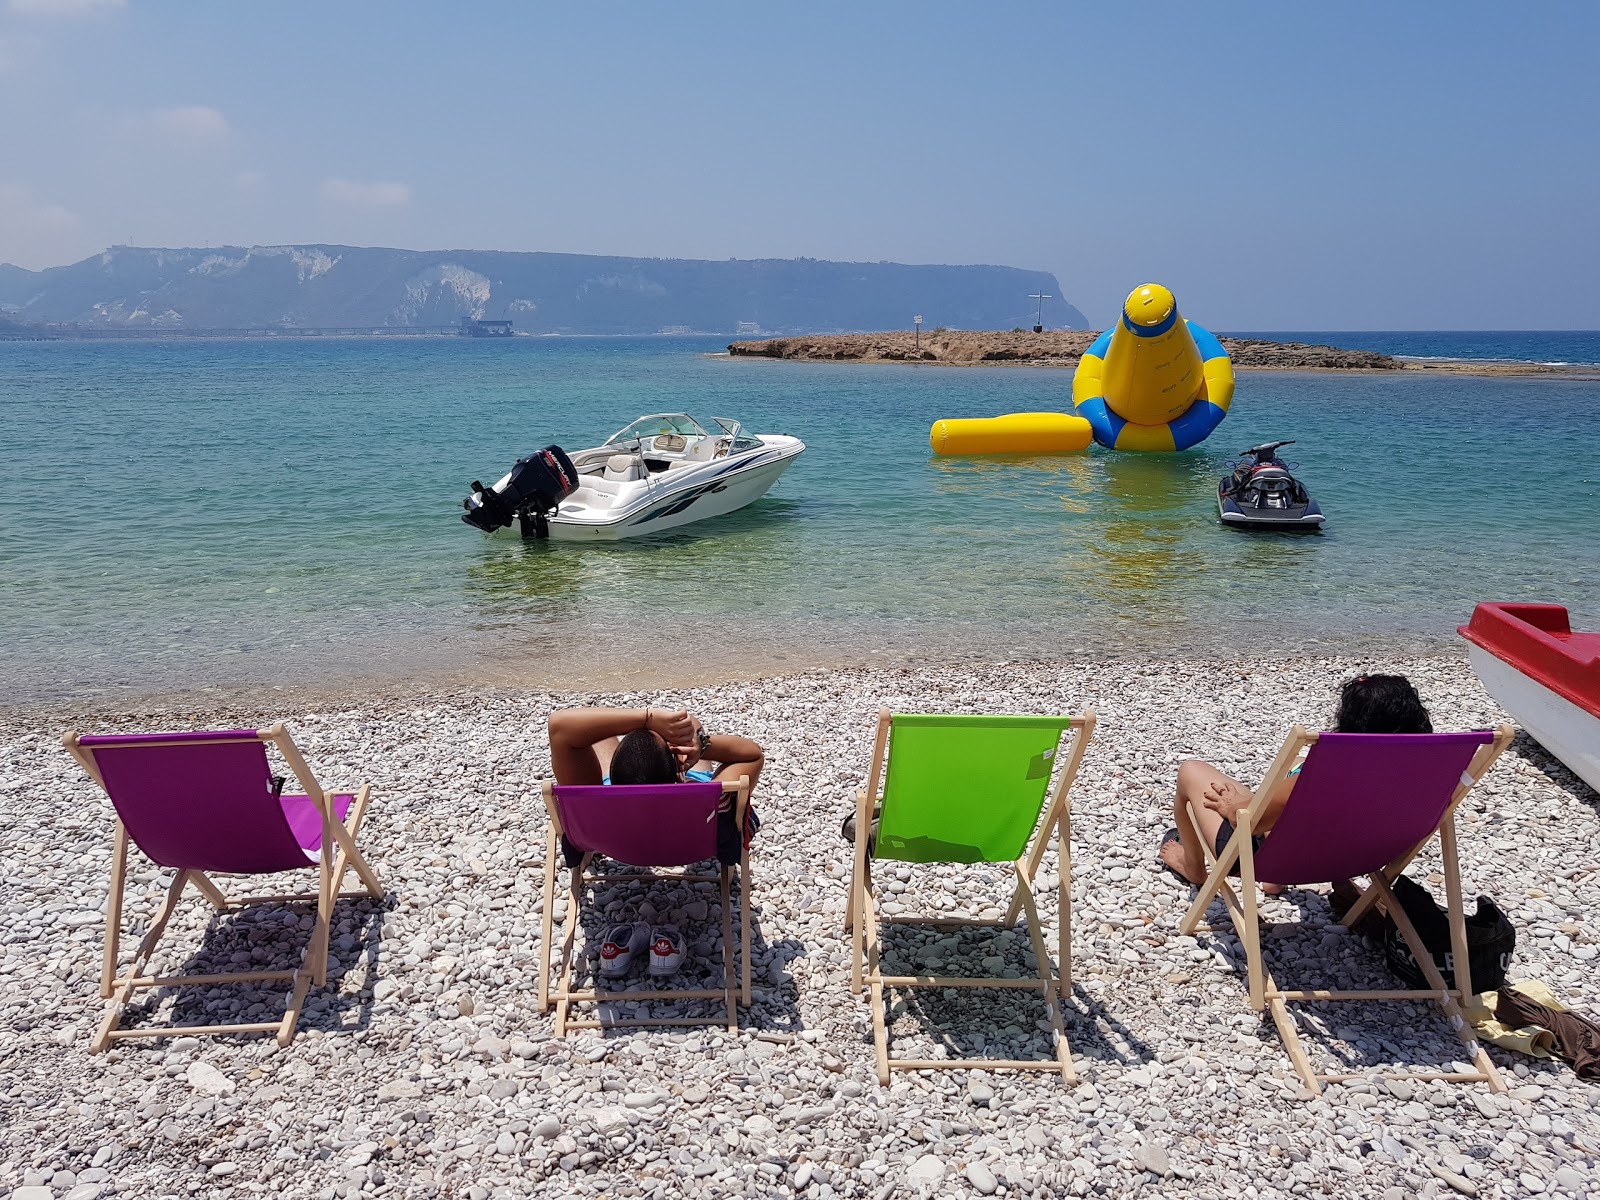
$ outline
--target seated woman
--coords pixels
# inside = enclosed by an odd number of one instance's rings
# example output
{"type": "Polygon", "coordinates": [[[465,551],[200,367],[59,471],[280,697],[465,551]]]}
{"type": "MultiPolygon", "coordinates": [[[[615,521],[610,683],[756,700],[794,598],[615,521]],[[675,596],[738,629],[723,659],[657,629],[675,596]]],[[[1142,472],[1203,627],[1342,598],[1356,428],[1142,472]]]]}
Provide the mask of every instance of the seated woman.
{"type": "Polygon", "coordinates": [[[681,782],[707,782],[720,777],[748,777],[753,792],[765,761],[762,747],[751,739],[732,735],[710,735],[698,718],[683,710],[594,708],[554,710],[548,720],[552,765],[556,782],[563,785],[592,785],[606,782],[624,785],[681,782]]]}
{"type": "MultiPolygon", "coordinates": [[[[1157,852],[1160,862],[1193,885],[1203,884],[1208,873],[1203,846],[1210,846],[1219,857],[1234,834],[1234,818],[1252,802],[1253,791],[1202,760],[1186,760],[1179,766],[1174,810],[1177,826],[1167,832],[1157,852]],[[1190,819],[1190,804],[1194,807],[1199,828],[1190,819]]],[[[1432,733],[1431,718],[1413,686],[1403,675],[1361,675],[1343,684],[1335,719],[1335,731],[1345,733],[1432,733]]],[[[1294,787],[1299,769],[1296,765],[1263,809],[1254,841],[1258,846],[1279,817],[1294,787]]],[[[1263,885],[1270,894],[1283,890],[1275,885],[1263,885]]]]}
{"type": "MultiPolygon", "coordinates": [[[[553,772],[558,785],[629,785],[698,782],[747,777],[752,793],[765,762],[762,747],[751,739],[732,735],[711,735],[700,721],[685,710],[590,708],[553,711],[547,719],[553,772]]],[[[600,948],[600,973],[611,978],[627,974],[635,957],[649,945],[649,973],[658,976],[674,974],[684,958],[682,934],[668,925],[653,929],[644,921],[621,923],[609,930],[600,948]]],[[[747,814],[746,838],[760,826],[751,808],[747,814]]],[[[573,865],[575,852],[568,850],[568,863],[573,865]]]]}

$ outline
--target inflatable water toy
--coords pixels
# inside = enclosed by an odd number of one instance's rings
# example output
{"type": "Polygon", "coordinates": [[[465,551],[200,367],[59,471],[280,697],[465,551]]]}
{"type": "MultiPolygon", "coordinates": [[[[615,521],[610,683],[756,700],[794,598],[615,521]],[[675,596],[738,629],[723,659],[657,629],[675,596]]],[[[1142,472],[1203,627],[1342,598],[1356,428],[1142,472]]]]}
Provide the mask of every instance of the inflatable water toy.
{"type": "Polygon", "coordinates": [[[1227,413],[1235,387],[1232,364],[1217,338],[1197,324],[1181,317],[1171,291],[1158,284],[1145,284],[1135,289],[1127,298],[1117,325],[1101,334],[1082,357],[1073,380],[1074,410],[1090,424],[1094,439],[1107,448],[1147,451],[1178,451],[1197,445],[1213,432],[1227,413]]]}
{"type": "Polygon", "coordinates": [[[930,444],[936,455],[971,455],[1013,453],[1061,453],[1081,451],[1090,445],[1093,435],[1089,421],[1080,416],[1062,413],[1037,412],[1008,414],[990,418],[940,419],[930,429],[930,444]]]}

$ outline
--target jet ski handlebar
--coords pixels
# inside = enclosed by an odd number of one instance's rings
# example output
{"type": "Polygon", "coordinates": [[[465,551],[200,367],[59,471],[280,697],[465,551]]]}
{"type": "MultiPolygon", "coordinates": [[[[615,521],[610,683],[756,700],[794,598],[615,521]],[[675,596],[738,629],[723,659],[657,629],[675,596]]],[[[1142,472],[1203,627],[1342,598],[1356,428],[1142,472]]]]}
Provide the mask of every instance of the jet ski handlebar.
{"type": "Polygon", "coordinates": [[[1296,443],[1294,439],[1290,439],[1262,444],[1242,451],[1240,455],[1251,455],[1259,458],[1266,455],[1271,455],[1280,447],[1296,443]]]}

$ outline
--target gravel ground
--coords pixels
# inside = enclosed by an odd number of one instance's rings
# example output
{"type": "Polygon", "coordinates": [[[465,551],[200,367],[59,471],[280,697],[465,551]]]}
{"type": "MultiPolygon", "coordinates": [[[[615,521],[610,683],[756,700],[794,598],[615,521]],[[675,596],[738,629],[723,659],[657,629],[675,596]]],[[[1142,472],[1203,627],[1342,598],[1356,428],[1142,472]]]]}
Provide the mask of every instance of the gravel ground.
{"type": "MultiPolygon", "coordinates": [[[[1224,917],[1191,940],[1175,930],[1192,891],[1153,864],[1179,760],[1200,755],[1253,782],[1292,723],[1326,724],[1338,681],[1374,665],[1410,674],[1443,730],[1504,720],[1458,656],[1379,663],[1315,657],[1254,666],[1228,662],[1062,663],[826,672],[679,692],[557,696],[510,690],[371,698],[264,712],[173,707],[0,716],[0,1029],[0,1192],[27,1200],[105,1196],[719,1196],[1122,1195],[1591,1196],[1600,1184],[1600,1090],[1564,1066],[1492,1051],[1514,1090],[1368,1079],[1306,1096],[1273,1030],[1246,1007],[1240,947],[1224,917]],[[848,994],[848,942],[840,929],[849,859],[837,827],[865,773],[878,706],[917,711],[1100,711],[1100,727],[1073,793],[1076,991],[1068,1015],[1080,1086],[1041,1074],[937,1073],[875,1083],[867,1006],[848,994]],[[313,996],[290,1049],[263,1037],[135,1042],[89,1057],[111,826],[108,806],[58,744],[61,731],[260,724],[283,717],[325,783],[372,782],[375,800],[362,842],[390,892],[384,903],[341,903],[329,987],[313,996]],[[549,765],[541,721],[552,704],[585,703],[686,704],[715,728],[749,733],[768,748],[752,886],[756,992],[738,1033],[649,1031],[554,1039],[535,994],[545,818],[533,784],[549,765]]],[[[1496,897],[1519,929],[1514,976],[1540,978],[1576,1007],[1600,1013],[1600,800],[1523,736],[1463,808],[1465,887],[1496,897]]],[[[893,1025],[897,1054],[1047,1055],[1035,995],[899,995],[893,1025]]],[[[1357,1004],[1297,1012],[1315,1062],[1436,1068],[1460,1047],[1430,1009],[1357,1004]]],[[[293,966],[310,916],[278,907],[212,924],[195,896],[167,935],[167,967],[293,966]]],[[[1292,889],[1266,913],[1306,924],[1267,943],[1278,979],[1316,986],[1391,986],[1376,954],[1334,926],[1321,893],[1292,889]]],[[[883,872],[885,905],[980,909],[1005,900],[996,871],[928,867],[883,872]]],[[[1031,970],[1025,936],[951,938],[899,929],[885,953],[903,964],[1031,970]]],[[[720,953],[714,888],[602,889],[599,901],[680,922],[706,972],[720,953]]],[[[281,996],[235,986],[160,997],[128,1022],[252,1019],[281,1010],[281,996]]],[[[135,856],[129,922],[149,919],[163,875],[135,856]]]]}

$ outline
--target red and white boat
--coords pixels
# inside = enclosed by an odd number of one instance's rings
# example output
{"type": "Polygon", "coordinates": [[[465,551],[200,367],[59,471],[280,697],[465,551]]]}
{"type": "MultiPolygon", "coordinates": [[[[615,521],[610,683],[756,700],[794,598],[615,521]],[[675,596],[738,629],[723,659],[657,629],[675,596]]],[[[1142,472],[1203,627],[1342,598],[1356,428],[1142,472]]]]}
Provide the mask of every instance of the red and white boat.
{"type": "Polygon", "coordinates": [[[1468,640],[1471,665],[1489,693],[1538,742],[1595,790],[1600,792],[1600,632],[1572,632],[1566,608],[1558,605],[1526,603],[1479,603],[1470,621],[1457,631],[1468,640]]]}

